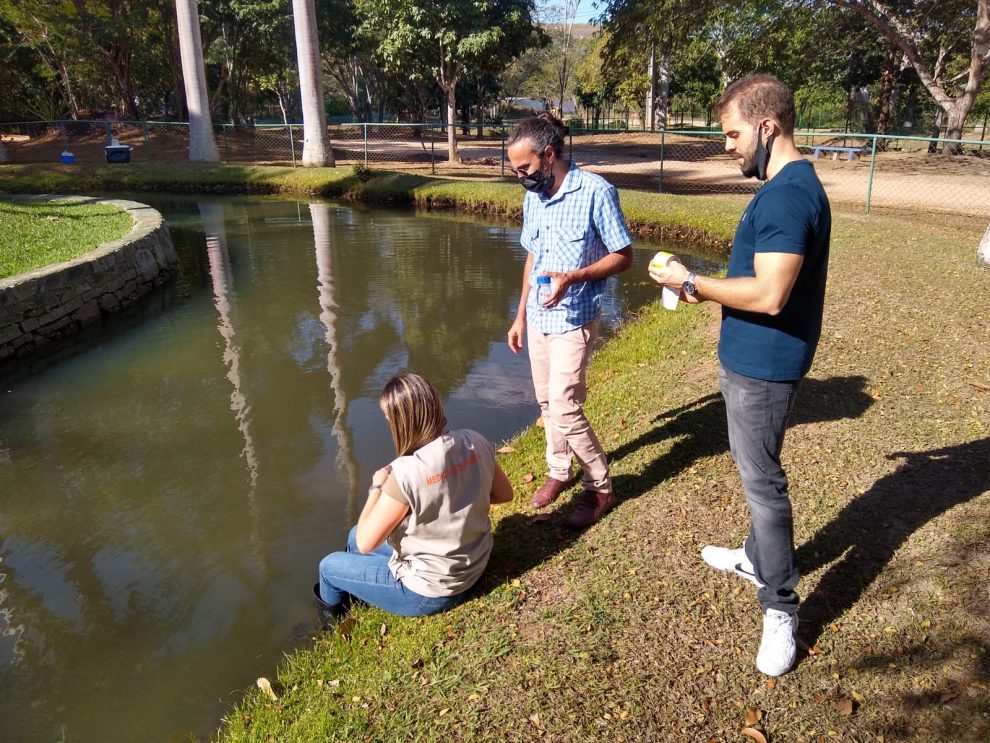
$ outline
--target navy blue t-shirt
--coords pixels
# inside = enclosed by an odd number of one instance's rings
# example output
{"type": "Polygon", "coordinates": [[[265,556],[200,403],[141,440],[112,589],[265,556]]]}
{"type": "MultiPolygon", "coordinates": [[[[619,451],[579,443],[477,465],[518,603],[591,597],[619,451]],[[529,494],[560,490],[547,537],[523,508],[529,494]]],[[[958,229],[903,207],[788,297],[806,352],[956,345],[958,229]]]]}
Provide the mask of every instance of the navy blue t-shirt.
{"type": "Polygon", "coordinates": [[[727,273],[728,277],[754,277],[754,253],[800,253],[805,257],[786,305],[777,316],[744,311],[723,307],[719,349],[719,359],[724,367],[741,375],[771,381],[790,381],[802,378],[810,369],[821,331],[831,226],[830,205],[810,160],[797,160],[787,164],[757,192],[745,211],[736,230],[727,273]]]}

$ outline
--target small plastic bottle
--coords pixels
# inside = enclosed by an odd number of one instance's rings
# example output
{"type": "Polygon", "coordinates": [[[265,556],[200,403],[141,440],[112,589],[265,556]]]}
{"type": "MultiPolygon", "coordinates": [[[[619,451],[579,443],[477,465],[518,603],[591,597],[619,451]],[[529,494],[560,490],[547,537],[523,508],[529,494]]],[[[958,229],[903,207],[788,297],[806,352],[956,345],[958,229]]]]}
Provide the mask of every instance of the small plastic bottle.
{"type": "Polygon", "coordinates": [[[550,297],[552,292],[551,283],[552,280],[550,276],[538,276],[536,280],[537,284],[536,288],[537,294],[537,302],[539,306],[543,306],[550,297]]]}

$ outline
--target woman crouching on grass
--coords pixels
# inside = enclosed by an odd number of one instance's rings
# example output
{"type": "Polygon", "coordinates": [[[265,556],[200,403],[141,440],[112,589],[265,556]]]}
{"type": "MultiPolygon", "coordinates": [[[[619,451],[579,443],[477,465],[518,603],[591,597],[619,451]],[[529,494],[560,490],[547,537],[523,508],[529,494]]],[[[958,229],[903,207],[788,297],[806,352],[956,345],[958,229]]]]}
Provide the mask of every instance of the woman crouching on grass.
{"type": "Polygon", "coordinates": [[[397,455],[391,464],[376,472],[358,523],[349,533],[346,552],[333,552],[322,560],[319,567],[320,581],[314,588],[321,624],[325,629],[346,610],[348,595],[404,617],[438,613],[459,603],[484,572],[493,546],[489,509],[492,504],[509,502],[514,494],[510,483],[495,459],[494,446],[479,433],[466,429],[448,431],[440,396],[429,382],[417,374],[407,373],[393,377],[384,388],[378,401],[390,427],[397,455]]]}

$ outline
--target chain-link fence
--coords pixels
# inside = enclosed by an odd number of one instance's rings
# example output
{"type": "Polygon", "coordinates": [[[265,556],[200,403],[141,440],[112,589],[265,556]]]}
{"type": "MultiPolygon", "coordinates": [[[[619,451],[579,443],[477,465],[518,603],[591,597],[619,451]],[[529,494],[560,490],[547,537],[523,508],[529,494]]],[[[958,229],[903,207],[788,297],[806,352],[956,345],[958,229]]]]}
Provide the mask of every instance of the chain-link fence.
{"type": "MultiPolygon", "coordinates": [[[[796,143],[815,163],[817,171],[832,202],[862,204],[867,212],[873,207],[900,207],[990,216],[990,143],[974,139],[954,140],[882,135],[817,132],[795,134],[796,143]]],[[[661,134],[655,172],[641,165],[642,177],[655,175],[657,190],[673,193],[752,193],[758,188],[758,182],[741,179],[736,158],[725,154],[722,132],[665,131],[661,134]]]]}
{"type": "MultiPolygon", "coordinates": [[[[989,216],[990,212],[990,143],[981,129],[960,140],[818,131],[795,133],[795,139],[814,164],[833,202],[862,205],[867,211],[874,207],[914,208],[989,216]]],[[[759,183],[742,178],[735,158],[725,154],[720,130],[670,129],[660,132],[572,128],[566,144],[569,158],[619,187],[681,194],[754,193],[759,183]]],[[[466,178],[511,178],[504,150],[509,127],[484,127],[480,135],[474,127],[468,135],[458,131],[456,157],[451,159],[446,129],[435,124],[341,123],[327,127],[336,165],[376,167],[466,178]]],[[[137,163],[184,163],[188,156],[188,125],[183,122],[100,121],[0,123],[0,161],[18,163],[61,162],[95,163],[107,161],[107,146],[114,140],[127,149],[128,160],[137,163]]],[[[293,165],[300,162],[303,148],[303,126],[272,125],[248,126],[217,125],[215,135],[222,162],[293,165]]]]}

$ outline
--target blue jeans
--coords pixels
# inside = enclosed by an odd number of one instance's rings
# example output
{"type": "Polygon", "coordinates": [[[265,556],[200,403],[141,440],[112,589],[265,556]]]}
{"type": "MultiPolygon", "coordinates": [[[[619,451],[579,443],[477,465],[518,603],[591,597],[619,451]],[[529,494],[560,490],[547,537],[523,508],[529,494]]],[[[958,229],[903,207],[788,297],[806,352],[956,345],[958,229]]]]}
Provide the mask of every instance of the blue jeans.
{"type": "Polygon", "coordinates": [[[409,589],[393,576],[387,564],[394,552],[387,542],[370,554],[361,554],[356,547],[356,526],[349,532],[346,552],[335,552],[326,556],[319,564],[320,592],[322,600],[331,605],[341,604],[348,595],[398,615],[407,616],[422,616],[437,613],[453,606],[463,600],[466,592],[454,596],[430,597],[418,594],[409,589]]]}
{"type": "Polygon", "coordinates": [[[799,381],[775,382],[746,377],[720,367],[719,384],[726,406],[730,448],[741,478],[751,517],[749,534],[744,546],[748,559],[753,563],[755,577],[763,586],[758,595],[763,610],[774,609],[790,614],[795,613],[800,599],[795,589],[799,579],[793,544],[793,521],[787,478],[780,464],[780,455],[788,419],[792,411],[799,381]]]}

